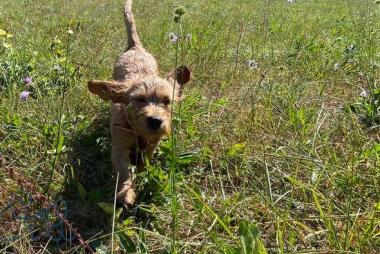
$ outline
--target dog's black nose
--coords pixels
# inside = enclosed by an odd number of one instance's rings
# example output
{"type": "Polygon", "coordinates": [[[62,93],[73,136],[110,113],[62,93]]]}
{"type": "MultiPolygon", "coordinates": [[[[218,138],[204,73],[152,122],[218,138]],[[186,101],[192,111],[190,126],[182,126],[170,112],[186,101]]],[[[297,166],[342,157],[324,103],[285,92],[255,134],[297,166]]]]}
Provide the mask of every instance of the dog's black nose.
{"type": "Polygon", "coordinates": [[[147,120],[148,127],[152,130],[156,130],[160,128],[162,123],[162,122],[161,118],[157,117],[148,117],[147,120]]]}

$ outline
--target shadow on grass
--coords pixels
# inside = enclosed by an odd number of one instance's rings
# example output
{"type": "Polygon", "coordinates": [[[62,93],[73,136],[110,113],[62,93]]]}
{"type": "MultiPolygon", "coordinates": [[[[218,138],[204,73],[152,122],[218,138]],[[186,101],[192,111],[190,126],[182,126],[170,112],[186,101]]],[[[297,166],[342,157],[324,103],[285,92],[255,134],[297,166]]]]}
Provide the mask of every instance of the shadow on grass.
{"type": "MultiPolygon", "coordinates": [[[[109,118],[105,114],[101,117],[93,121],[89,127],[79,133],[73,138],[71,143],[72,151],[69,155],[72,167],[69,174],[67,176],[65,188],[63,196],[67,203],[67,218],[86,240],[94,237],[103,235],[111,232],[111,223],[112,217],[100,208],[97,204],[100,202],[106,202],[111,204],[113,199],[115,183],[115,175],[110,161],[111,141],[109,123],[109,118]]],[[[94,248],[101,243],[96,241],[91,244],[94,248]]]]}
{"type": "MultiPolygon", "coordinates": [[[[71,143],[72,151],[69,155],[72,167],[71,171],[67,177],[63,197],[67,204],[67,218],[75,227],[85,240],[94,239],[104,236],[105,237],[94,241],[90,244],[94,249],[102,243],[108,242],[111,236],[105,236],[111,233],[113,205],[116,178],[116,174],[112,167],[111,158],[111,139],[109,123],[110,117],[106,112],[97,119],[93,121],[89,127],[79,133],[73,138],[71,143]],[[100,208],[99,203],[106,203],[107,210],[100,208]]],[[[163,202],[161,199],[153,198],[159,195],[162,190],[162,183],[159,179],[164,177],[165,172],[159,170],[155,173],[146,171],[137,177],[136,185],[138,185],[138,199],[135,206],[130,209],[123,209],[123,212],[119,218],[119,223],[127,218],[132,218],[134,222],[145,228],[153,218],[154,220],[154,215],[149,212],[149,208],[152,203],[157,204],[163,202]]]]}

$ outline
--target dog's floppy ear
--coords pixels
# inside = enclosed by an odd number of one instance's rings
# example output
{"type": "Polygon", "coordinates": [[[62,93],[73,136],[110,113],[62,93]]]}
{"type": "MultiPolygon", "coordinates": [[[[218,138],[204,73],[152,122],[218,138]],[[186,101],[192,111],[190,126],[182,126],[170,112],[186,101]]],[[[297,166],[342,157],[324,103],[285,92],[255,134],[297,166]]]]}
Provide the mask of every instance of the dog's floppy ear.
{"type": "Polygon", "coordinates": [[[189,68],[186,66],[178,66],[175,70],[175,71],[170,72],[168,76],[167,77],[168,80],[174,82],[174,80],[181,86],[182,86],[188,82],[189,82],[191,76],[189,68]]]}
{"type": "Polygon", "coordinates": [[[174,83],[174,79],[176,81],[175,84],[178,89],[177,100],[181,100],[184,85],[189,82],[191,77],[191,73],[188,67],[186,66],[178,66],[175,71],[172,71],[168,76],[168,78],[167,78],[170,83],[174,83]]]}
{"type": "Polygon", "coordinates": [[[191,74],[189,68],[186,66],[180,66],[176,68],[175,72],[175,76],[177,83],[181,85],[182,86],[190,81],[191,74]]]}
{"type": "Polygon", "coordinates": [[[129,85],[125,83],[113,81],[107,81],[91,80],[89,81],[88,82],[88,87],[89,91],[97,95],[104,100],[110,100],[115,103],[127,103],[127,93],[129,89],[129,85]]]}

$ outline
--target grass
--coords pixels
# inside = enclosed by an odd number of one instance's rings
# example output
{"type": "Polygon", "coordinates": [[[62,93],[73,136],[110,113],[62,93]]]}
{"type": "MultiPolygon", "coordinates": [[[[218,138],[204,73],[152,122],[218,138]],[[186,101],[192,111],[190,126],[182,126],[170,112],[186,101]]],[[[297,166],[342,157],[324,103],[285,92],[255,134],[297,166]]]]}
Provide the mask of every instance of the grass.
{"type": "Polygon", "coordinates": [[[126,45],[126,35],[121,12],[122,1],[70,1],[2,0],[0,12],[0,28],[4,30],[0,38],[0,219],[0,253],[84,253],[92,250],[101,253],[373,253],[380,252],[380,164],[379,51],[380,5],[375,1],[357,1],[301,0],[288,5],[285,1],[182,1],[135,1],[134,10],[140,36],[145,46],[157,58],[163,75],[174,68],[176,57],[192,69],[193,81],[187,85],[185,101],[176,107],[174,122],[177,131],[171,139],[163,141],[146,171],[137,176],[139,199],[137,206],[126,212],[113,206],[116,177],[110,163],[109,105],[88,93],[85,83],[90,79],[110,79],[113,62],[126,45]],[[191,34],[191,39],[181,44],[178,52],[168,38],[168,32],[177,32],[178,26],[172,19],[175,4],[184,5],[187,11],[181,22],[184,35],[191,34]],[[26,89],[32,92],[26,103],[19,100],[19,93],[26,89]],[[26,87],[22,80],[26,76],[33,77],[33,85],[26,87]],[[250,59],[258,65],[247,64],[250,59]]]}

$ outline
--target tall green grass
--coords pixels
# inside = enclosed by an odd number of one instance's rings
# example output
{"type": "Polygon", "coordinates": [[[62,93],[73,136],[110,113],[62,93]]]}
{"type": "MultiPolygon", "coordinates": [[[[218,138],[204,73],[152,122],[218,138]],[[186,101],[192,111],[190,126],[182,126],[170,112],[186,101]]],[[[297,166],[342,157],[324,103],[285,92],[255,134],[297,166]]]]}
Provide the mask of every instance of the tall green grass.
{"type": "Polygon", "coordinates": [[[375,1],[346,0],[342,1],[319,0],[315,1],[300,0],[289,5],[286,1],[152,1],[134,1],[134,12],[140,36],[145,46],[157,58],[163,75],[184,63],[190,66],[193,78],[191,83],[186,85],[184,101],[174,107],[172,136],[162,141],[146,171],[136,175],[139,199],[135,208],[126,211],[113,205],[116,177],[110,162],[109,105],[88,94],[85,83],[90,79],[110,79],[114,61],[127,44],[121,9],[124,1],[105,1],[101,3],[88,0],[68,1],[4,0],[0,5],[0,27],[5,32],[0,38],[0,176],[2,189],[0,193],[0,252],[17,253],[77,253],[91,250],[102,253],[380,253],[379,182],[380,177],[379,110],[379,4],[375,1]],[[179,24],[173,21],[174,5],[183,5],[186,11],[179,24]],[[171,32],[182,35],[181,40],[173,44],[167,36],[171,32]],[[19,101],[19,94],[26,89],[32,92],[26,102],[19,101]],[[27,76],[33,77],[33,84],[27,87],[22,80],[27,76]]]}

